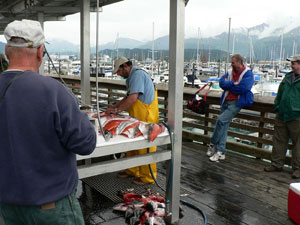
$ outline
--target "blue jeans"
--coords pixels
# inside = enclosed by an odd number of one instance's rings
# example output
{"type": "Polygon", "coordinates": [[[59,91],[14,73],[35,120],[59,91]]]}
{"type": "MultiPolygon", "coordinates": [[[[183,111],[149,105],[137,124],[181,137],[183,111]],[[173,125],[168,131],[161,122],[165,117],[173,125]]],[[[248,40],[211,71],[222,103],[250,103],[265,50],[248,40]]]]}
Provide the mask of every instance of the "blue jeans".
{"type": "Polygon", "coordinates": [[[211,138],[211,143],[215,145],[216,145],[217,152],[218,151],[220,151],[224,153],[226,152],[226,148],[225,148],[227,137],[227,133],[229,126],[230,123],[233,118],[241,109],[241,108],[236,105],[236,101],[225,101],[222,106],[221,109],[221,113],[218,118],[216,122],[213,134],[211,138]]]}

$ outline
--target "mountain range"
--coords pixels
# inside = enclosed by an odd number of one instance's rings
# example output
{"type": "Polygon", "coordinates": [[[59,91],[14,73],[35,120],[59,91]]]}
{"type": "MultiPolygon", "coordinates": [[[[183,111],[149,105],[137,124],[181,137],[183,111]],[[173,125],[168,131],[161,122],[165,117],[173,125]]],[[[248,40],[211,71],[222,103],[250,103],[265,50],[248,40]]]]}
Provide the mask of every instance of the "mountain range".
{"type": "MultiPolygon", "coordinates": [[[[250,54],[250,49],[252,49],[251,54],[255,60],[260,60],[273,59],[277,60],[280,56],[281,42],[284,27],[272,27],[265,23],[249,28],[239,28],[231,30],[229,52],[239,53],[248,58],[250,54]]],[[[197,55],[196,51],[198,43],[200,48],[198,54],[199,52],[200,57],[207,57],[214,55],[214,57],[226,57],[226,54],[213,54],[212,52],[220,51],[221,52],[227,52],[228,46],[228,32],[224,32],[213,37],[199,38],[185,38],[185,50],[190,49],[193,53],[189,56],[196,59],[197,55]]],[[[144,58],[149,56],[149,52],[152,47],[152,41],[143,42],[141,41],[128,38],[120,38],[116,41],[100,45],[100,52],[104,52],[104,50],[109,50],[110,54],[116,55],[116,48],[119,52],[128,52],[125,54],[134,54],[131,52],[137,52],[137,49],[143,50],[144,58]]],[[[292,55],[292,53],[295,45],[300,47],[300,26],[283,33],[282,58],[292,55]]],[[[78,54],[80,49],[78,45],[72,43],[64,40],[56,39],[46,40],[50,43],[45,45],[50,53],[71,54],[78,54]]],[[[154,40],[155,51],[159,50],[161,55],[163,51],[167,51],[166,55],[168,55],[169,41],[169,36],[163,36],[154,40]]],[[[3,52],[4,44],[0,42],[0,51],[3,52]]],[[[95,47],[91,47],[91,52],[95,52],[95,47]]],[[[158,57],[159,53],[156,53],[156,57],[158,57]]]]}

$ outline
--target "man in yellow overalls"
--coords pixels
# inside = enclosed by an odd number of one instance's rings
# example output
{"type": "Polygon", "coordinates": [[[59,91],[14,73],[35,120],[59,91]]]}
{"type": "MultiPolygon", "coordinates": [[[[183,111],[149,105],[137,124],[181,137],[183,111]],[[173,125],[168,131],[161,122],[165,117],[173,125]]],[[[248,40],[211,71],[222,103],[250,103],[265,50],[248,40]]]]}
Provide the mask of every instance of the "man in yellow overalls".
{"type": "MultiPolygon", "coordinates": [[[[150,123],[158,123],[159,117],[157,94],[151,79],[149,75],[143,70],[133,66],[131,61],[124,57],[120,57],[122,58],[117,59],[114,67],[113,74],[117,73],[117,74],[126,79],[126,86],[129,94],[116,104],[112,106],[107,109],[106,113],[117,113],[126,110],[128,111],[130,116],[134,117],[142,121],[150,123]]],[[[133,182],[136,184],[154,183],[154,181],[149,170],[148,165],[144,165],[138,167],[130,168],[118,174],[119,177],[125,177],[134,176],[135,178],[133,182]]],[[[141,150],[130,151],[126,153],[127,157],[133,156],[140,155],[147,153],[147,149],[139,149],[141,150]]],[[[152,163],[151,168],[156,179],[157,174],[156,163],[152,163]]],[[[156,152],[156,147],[151,147],[149,152],[156,152]]]]}

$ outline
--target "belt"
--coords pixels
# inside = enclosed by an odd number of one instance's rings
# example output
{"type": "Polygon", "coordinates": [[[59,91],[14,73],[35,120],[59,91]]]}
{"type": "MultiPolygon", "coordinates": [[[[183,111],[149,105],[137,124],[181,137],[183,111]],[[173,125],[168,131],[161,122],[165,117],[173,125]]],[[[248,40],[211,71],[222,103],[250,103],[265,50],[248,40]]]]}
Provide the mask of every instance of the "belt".
{"type": "Polygon", "coordinates": [[[55,202],[51,202],[49,203],[48,203],[41,205],[41,209],[43,210],[47,210],[54,209],[56,206],[55,202]]]}
{"type": "Polygon", "coordinates": [[[229,103],[227,104],[232,104],[237,102],[237,100],[225,100],[225,102],[229,103]]]}

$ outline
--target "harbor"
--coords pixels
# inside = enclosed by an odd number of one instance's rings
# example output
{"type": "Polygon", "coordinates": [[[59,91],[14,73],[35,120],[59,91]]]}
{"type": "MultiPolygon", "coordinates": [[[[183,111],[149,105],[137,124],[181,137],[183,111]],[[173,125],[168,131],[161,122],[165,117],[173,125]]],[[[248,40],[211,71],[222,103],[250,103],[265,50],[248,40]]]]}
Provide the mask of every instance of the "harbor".
{"type": "MultiPolygon", "coordinates": [[[[282,62],[282,66],[280,67],[276,64],[273,65],[269,62],[261,61],[254,65],[246,64],[249,68],[252,68],[254,74],[255,84],[253,87],[252,91],[255,95],[264,96],[276,96],[279,85],[281,81],[287,72],[291,71],[288,61],[282,62]],[[285,68],[285,70],[279,69],[281,68],[285,68]]],[[[184,87],[189,87],[200,88],[209,82],[213,82],[211,90],[222,91],[218,83],[221,76],[225,74],[225,68],[230,66],[223,62],[222,64],[216,62],[204,63],[194,62],[185,62],[184,70],[182,74],[184,87]]],[[[44,74],[51,75],[57,75],[80,76],[81,70],[81,65],[80,60],[71,60],[72,56],[64,56],[50,55],[51,61],[46,58],[44,66],[44,74]]],[[[168,62],[165,61],[155,60],[153,62],[149,59],[145,61],[138,61],[134,59],[131,59],[135,66],[142,69],[148,73],[152,80],[156,85],[165,84],[167,85],[169,80],[169,73],[168,62]]],[[[99,58],[98,71],[98,77],[107,79],[108,80],[121,80],[122,78],[116,74],[112,74],[113,63],[113,59],[106,55],[99,58]]],[[[96,77],[96,60],[92,58],[90,64],[91,77],[96,77]]]]}

